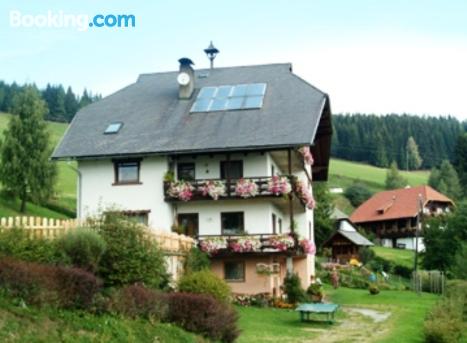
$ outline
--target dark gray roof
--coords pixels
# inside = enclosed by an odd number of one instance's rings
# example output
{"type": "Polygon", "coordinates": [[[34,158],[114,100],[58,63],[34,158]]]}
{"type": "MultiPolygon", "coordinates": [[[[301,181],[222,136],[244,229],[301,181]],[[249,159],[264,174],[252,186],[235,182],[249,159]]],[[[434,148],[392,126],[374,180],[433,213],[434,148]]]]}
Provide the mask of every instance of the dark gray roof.
{"type": "Polygon", "coordinates": [[[338,233],[345,237],[355,244],[361,246],[373,246],[373,243],[366,238],[357,231],[353,231],[343,230],[339,229],[336,233],[338,233]]]}
{"type": "Polygon", "coordinates": [[[140,75],[136,82],[109,96],[80,110],[75,117],[65,135],[53,154],[53,159],[68,158],[78,158],[161,153],[177,153],[205,151],[237,150],[301,145],[313,143],[321,115],[328,99],[327,95],[291,73],[291,64],[272,64],[253,66],[208,69],[195,71],[195,92],[191,100],[179,100],[178,95],[177,72],[169,72],[140,75]],[[188,113],[200,88],[206,86],[231,85],[264,82],[267,86],[263,107],[259,109],[200,113],[188,113]],[[104,131],[109,124],[118,121],[125,123],[118,134],[104,135],[104,131]]]}

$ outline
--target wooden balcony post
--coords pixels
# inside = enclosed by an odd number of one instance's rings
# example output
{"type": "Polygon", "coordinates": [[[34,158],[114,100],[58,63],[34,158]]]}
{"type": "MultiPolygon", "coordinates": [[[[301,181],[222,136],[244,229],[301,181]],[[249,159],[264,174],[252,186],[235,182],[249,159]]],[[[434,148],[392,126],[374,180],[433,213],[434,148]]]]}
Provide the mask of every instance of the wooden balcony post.
{"type": "Polygon", "coordinates": [[[227,153],[226,156],[226,168],[225,172],[227,189],[227,196],[230,197],[231,195],[231,187],[230,168],[230,153],[227,153]]]}
{"type": "MultiPolygon", "coordinates": [[[[290,228],[292,233],[293,233],[295,229],[294,226],[294,220],[293,201],[293,196],[291,192],[288,196],[289,200],[289,204],[290,222],[290,228]]],[[[288,171],[289,179],[292,175],[292,156],[291,154],[292,152],[290,147],[287,151],[288,161],[288,171]]]]}

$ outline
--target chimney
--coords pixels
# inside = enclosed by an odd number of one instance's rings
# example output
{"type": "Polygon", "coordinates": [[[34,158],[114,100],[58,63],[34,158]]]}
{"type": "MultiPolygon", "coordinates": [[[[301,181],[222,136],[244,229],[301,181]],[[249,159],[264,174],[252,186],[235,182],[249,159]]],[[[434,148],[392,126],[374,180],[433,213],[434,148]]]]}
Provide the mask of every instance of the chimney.
{"type": "Polygon", "coordinates": [[[177,81],[179,85],[179,99],[185,100],[190,99],[193,93],[195,87],[194,82],[195,81],[194,70],[191,66],[195,64],[188,58],[182,58],[178,60],[180,64],[179,73],[177,77],[177,81]]]}

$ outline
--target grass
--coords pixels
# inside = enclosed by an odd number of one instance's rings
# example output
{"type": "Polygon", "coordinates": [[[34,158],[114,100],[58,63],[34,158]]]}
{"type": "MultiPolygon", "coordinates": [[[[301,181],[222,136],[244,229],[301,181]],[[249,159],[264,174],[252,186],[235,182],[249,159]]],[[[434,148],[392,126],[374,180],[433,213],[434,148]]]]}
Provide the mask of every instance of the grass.
{"type": "Polygon", "coordinates": [[[370,295],[367,290],[340,288],[336,290],[326,287],[326,297],[333,302],[343,306],[337,316],[337,323],[333,325],[322,323],[300,323],[298,314],[291,310],[284,310],[268,308],[238,308],[240,315],[240,326],[242,333],[238,342],[243,343],[259,341],[264,342],[305,342],[309,341],[324,342],[376,342],[380,343],[399,342],[410,343],[423,342],[423,323],[426,313],[434,304],[439,297],[429,294],[418,295],[408,291],[383,291],[376,296],[370,295]],[[391,312],[390,317],[383,322],[376,323],[371,318],[351,312],[351,308],[364,308],[371,309],[381,312],[391,312]]]}
{"type": "MultiPolygon", "coordinates": [[[[365,184],[373,192],[384,190],[387,169],[375,167],[370,165],[337,159],[331,159],[330,163],[329,180],[329,187],[340,187],[345,189],[355,181],[358,180],[365,184]]],[[[409,186],[417,186],[428,183],[429,171],[401,171],[401,175],[407,178],[409,186]]]]}
{"type": "Polygon", "coordinates": [[[0,341],[5,343],[14,342],[26,342],[30,343],[49,342],[77,343],[92,342],[132,342],[136,343],[141,342],[178,342],[185,343],[206,342],[198,336],[188,333],[177,327],[169,324],[153,323],[146,320],[133,320],[107,315],[93,315],[85,312],[69,311],[44,308],[40,309],[15,306],[8,300],[0,297],[0,341]]]}
{"type": "Polygon", "coordinates": [[[410,250],[402,249],[398,249],[376,246],[370,248],[375,252],[376,256],[380,257],[393,262],[398,265],[401,265],[410,268],[412,268],[414,264],[414,251],[410,250]]]}

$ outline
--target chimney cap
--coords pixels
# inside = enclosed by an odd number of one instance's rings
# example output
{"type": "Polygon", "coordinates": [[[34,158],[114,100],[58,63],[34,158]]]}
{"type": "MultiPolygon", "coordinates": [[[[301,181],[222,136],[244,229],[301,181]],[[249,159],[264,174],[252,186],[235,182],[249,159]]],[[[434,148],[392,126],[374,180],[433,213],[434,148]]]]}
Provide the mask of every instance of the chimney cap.
{"type": "Polygon", "coordinates": [[[215,58],[215,54],[219,53],[219,50],[214,46],[212,41],[210,41],[210,46],[209,44],[208,48],[204,49],[204,51],[208,56],[210,55],[214,55],[215,58]]]}
{"type": "Polygon", "coordinates": [[[190,59],[186,57],[182,57],[184,58],[181,58],[177,61],[181,64],[179,65],[188,65],[186,66],[194,65],[194,62],[190,59]]]}

